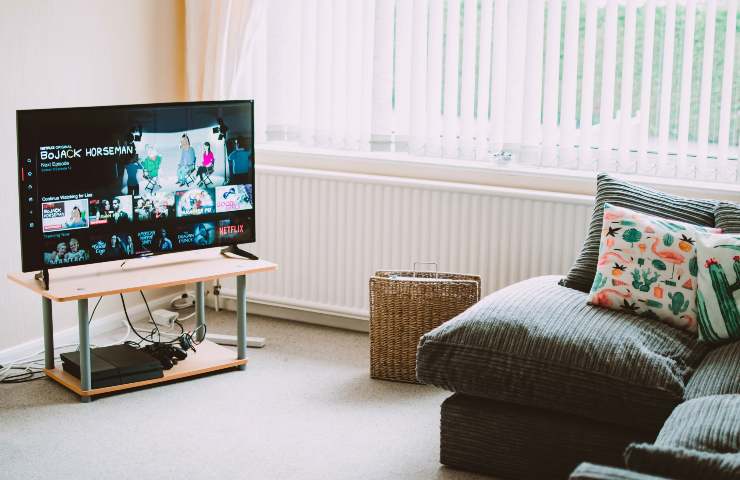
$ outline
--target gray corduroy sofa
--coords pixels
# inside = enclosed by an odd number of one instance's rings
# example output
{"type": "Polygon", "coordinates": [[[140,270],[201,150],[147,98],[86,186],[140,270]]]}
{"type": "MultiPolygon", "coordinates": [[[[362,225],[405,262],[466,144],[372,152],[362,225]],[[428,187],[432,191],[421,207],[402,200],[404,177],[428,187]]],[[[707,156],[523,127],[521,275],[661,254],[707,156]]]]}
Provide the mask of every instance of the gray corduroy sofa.
{"type": "MultiPolygon", "coordinates": [[[[740,341],[717,346],[700,342],[695,336],[660,322],[586,304],[587,292],[562,286],[561,276],[547,276],[530,279],[494,292],[463,313],[421,337],[417,353],[417,379],[454,392],[441,406],[441,463],[451,467],[475,471],[506,479],[555,478],[591,479],[740,479],[740,341]]],[[[613,191],[633,190],[649,210],[645,197],[656,192],[646,192],[601,175],[594,218],[599,218],[599,207],[613,191]]],[[[725,231],[740,232],[740,205],[717,205],[714,215],[723,208],[725,231]]],[[[685,211],[686,201],[676,207],[685,211]]],[[[704,202],[709,212],[713,204],[704,202]]]]}
{"type": "MultiPolygon", "coordinates": [[[[672,476],[661,464],[682,456],[700,472],[706,462],[719,462],[731,478],[740,478],[740,393],[740,342],[715,348],[661,322],[648,321],[637,316],[587,305],[585,293],[557,285],[560,277],[548,276],[527,280],[495,292],[459,316],[422,337],[417,354],[417,376],[420,381],[456,392],[441,405],[441,462],[448,466],[486,473],[501,478],[565,478],[582,461],[622,468],[626,464],[638,471],[674,478],[704,478],[696,475],[672,476]],[[671,415],[694,416],[696,425],[689,432],[675,433],[677,420],[665,423],[671,415]],[[714,403],[718,400],[729,409],[724,417],[714,403]],[[671,435],[660,430],[670,427],[674,431],[671,435]]],[[[650,478],[637,476],[604,476],[605,468],[595,478],[650,478]]]]}

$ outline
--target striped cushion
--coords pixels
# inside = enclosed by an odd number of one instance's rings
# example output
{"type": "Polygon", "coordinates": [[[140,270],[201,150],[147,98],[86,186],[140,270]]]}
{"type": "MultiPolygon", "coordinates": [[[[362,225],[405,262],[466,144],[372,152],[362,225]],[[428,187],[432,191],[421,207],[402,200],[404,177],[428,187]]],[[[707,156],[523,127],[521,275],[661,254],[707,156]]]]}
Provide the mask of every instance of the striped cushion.
{"type": "Polygon", "coordinates": [[[642,472],[675,477],[676,479],[715,478],[719,479],[740,478],[740,395],[716,395],[687,401],[676,408],[666,422],[653,445],[631,445],[626,452],[627,465],[631,468],[642,472]]]}
{"type": "Polygon", "coordinates": [[[740,394],[740,342],[735,342],[715,349],[708,354],[699,366],[687,385],[685,396],[687,400],[711,395],[732,394],[740,394]]]}
{"type": "Polygon", "coordinates": [[[720,202],[715,209],[716,226],[723,229],[724,233],[740,233],[740,204],[725,202],[720,202]]]}
{"type": "Polygon", "coordinates": [[[556,285],[558,277],[548,276],[527,280],[495,292],[460,315],[423,336],[417,352],[417,376],[420,381],[461,393],[581,415],[597,420],[644,428],[656,432],[673,409],[683,398],[685,381],[709,348],[688,334],[657,321],[587,305],[586,294],[556,285]]]}
{"type": "Polygon", "coordinates": [[[570,475],[568,480],[666,480],[665,477],[657,477],[619,468],[593,464],[591,463],[581,463],[570,475]]]}
{"type": "Polygon", "coordinates": [[[575,263],[562,281],[560,285],[586,292],[590,291],[596,272],[603,219],[603,211],[605,203],[627,208],[643,213],[702,226],[714,226],[715,221],[714,212],[717,202],[706,200],[696,200],[669,194],[614,178],[606,174],[599,174],[597,178],[597,189],[591,223],[581,251],[575,263]]]}
{"type": "Polygon", "coordinates": [[[442,403],[441,416],[441,463],[451,467],[482,472],[500,478],[523,479],[548,479],[565,478],[582,461],[623,466],[622,452],[630,442],[652,440],[655,434],[648,434],[626,427],[592,421],[578,416],[551,412],[541,409],[521,406],[463,395],[455,394],[442,403]]]}

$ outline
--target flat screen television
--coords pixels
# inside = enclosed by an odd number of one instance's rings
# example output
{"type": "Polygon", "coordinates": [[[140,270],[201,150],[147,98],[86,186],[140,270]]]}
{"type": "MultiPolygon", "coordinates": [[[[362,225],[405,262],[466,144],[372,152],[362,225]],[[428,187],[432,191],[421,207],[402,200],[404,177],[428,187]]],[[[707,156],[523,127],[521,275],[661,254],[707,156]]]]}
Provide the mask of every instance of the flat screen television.
{"type": "Polygon", "coordinates": [[[33,110],[17,111],[20,229],[22,252],[22,270],[26,272],[220,246],[232,246],[255,241],[255,218],[253,101],[221,101],[33,110]]]}

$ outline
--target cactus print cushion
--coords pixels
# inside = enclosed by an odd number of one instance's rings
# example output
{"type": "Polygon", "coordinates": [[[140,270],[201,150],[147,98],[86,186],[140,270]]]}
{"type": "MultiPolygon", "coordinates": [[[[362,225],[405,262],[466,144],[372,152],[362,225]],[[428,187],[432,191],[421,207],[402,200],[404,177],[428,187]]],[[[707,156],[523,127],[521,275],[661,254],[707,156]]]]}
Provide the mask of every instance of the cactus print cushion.
{"type": "Polygon", "coordinates": [[[717,342],[740,338],[740,234],[727,234],[725,235],[703,235],[698,238],[697,249],[699,271],[698,276],[697,306],[698,312],[699,336],[702,341],[717,342]]]}
{"type": "Polygon", "coordinates": [[[696,293],[698,267],[695,242],[699,234],[719,232],[719,229],[699,226],[645,214],[606,203],[604,207],[603,224],[596,276],[588,298],[590,304],[615,309],[666,322],[675,327],[692,332],[697,332],[696,293]]]}

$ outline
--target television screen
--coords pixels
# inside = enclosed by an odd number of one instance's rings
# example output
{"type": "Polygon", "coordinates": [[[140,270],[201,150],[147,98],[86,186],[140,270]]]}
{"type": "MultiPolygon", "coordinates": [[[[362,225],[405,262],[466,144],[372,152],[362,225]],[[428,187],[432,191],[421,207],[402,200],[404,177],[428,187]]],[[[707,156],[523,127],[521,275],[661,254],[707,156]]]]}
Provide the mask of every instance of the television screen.
{"type": "Polygon", "coordinates": [[[17,111],[17,122],[22,260],[23,272],[203,248],[255,242],[253,101],[224,101],[165,104],[29,110],[17,111]]]}

